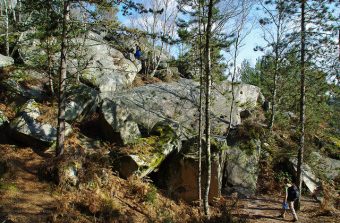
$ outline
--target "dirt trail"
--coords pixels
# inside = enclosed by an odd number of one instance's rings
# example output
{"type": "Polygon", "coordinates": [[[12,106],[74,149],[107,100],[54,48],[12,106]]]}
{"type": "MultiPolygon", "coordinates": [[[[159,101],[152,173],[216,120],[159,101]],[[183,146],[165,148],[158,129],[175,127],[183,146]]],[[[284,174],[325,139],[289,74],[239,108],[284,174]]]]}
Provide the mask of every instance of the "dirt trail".
{"type": "Polygon", "coordinates": [[[8,171],[0,182],[0,222],[16,222],[21,223],[36,222],[34,223],[43,222],[48,222],[47,216],[52,215],[50,214],[55,208],[55,204],[57,203],[51,194],[51,189],[49,184],[38,180],[37,173],[38,169],[44,161],[44,158],[38,155],[30,148],[18,148],[7,145],[1,145],[0,152],[1,160],[7,160],[9,168],[8,171]]]}
{"type": "MultiPolygon", "coordinates": [[[[281,212],[281,199],[275,196],[264,196],[250,199],[245,199],[239,200],[238,204],[238,208],[233,210],[233,215],[248,219],[252,223],[277,223],[290,222],[294,219],[290,211],[287,212],[285,219],[280,218],[279,216],[281,212]]],[[[315,201],[309,198],[302,197],[301,206],[301,211],[298,212],[299,222],[304,223],[338,223],[339,219],[334,216],[322,216],[318,215],[318,210],[319,204],[315,201]]]]}
{"type": "MultiPolygon", "coordinates": [[[[50,184],[40,181],[37,173],[39,169],[44,162],[45,158],[37,154],[30,148],[18,148],[14,146],[6,145],[0,145],[0,167],[6,161],[9,167],[5,175],[0,176],[0,223],[42,223],[53,222],[49,218],[57,211],[58,199],[58,194],[52,194],[53,190],[50,184]]],[[[237,208],[232,208],[232,216],[239,217],[249,220],[246,222],[257,223],[277,223],[288,222],[292,220],[292,215],[288,212],[286,219],[279,218],[281,203],[281,199],[277,196],[265,196],[249,199],[240,199],[237,203],[237,208]]],[[[318,210],[319,204],[311,199],[303,198],[302,203],[302,209],[298,214],[300,223],[307,223],[340,222],[338,218],[334,216],[318,216],[318,210]]],[[[129,206],[130,214],[139,214],[136,209],[129,206]]],[[[227,199],[228,206],[231,207],[232,199],[227,199]]],[[[125,189],[121,188],[121,194],[125,189]]],[[[125,202],[122,207],[127,204],[129,204],[125,202]]]]}

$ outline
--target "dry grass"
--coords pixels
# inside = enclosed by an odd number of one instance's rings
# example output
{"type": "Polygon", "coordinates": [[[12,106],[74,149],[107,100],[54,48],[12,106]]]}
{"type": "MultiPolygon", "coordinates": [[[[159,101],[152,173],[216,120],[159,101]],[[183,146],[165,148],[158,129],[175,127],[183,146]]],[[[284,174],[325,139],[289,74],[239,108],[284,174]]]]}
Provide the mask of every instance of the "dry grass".
{"type": "Polygon", "coordinates": [[[10,106],[7,105],[3,103],[0,103],[0,111],[2,111],[6,117],[10,120],[14,118],[16,114],[15,110],[10,106]]]}
{"type": "Polygon", "coordinates": [[[332,216],[337,216],[339,215],[339,211],[335,208],[335,201],[339,199],[339,195],[335,189],[334,190],[334,186],[326,182],[322,182],[323,199],[322,200],[320,204],[320,206],[319,215],[332,216]]]}
{"type": "Polygon", "coordinates": [[[39,104],[39,109],[41,114],[37,119],[37,121],[44,123],[48,123],[55,127],[57,126],[57,118],[58,110],[57,103],[53,102],[55,103],[49,103],[39,104]]]}
{"type": "Polygon", "coordinates": [[[131,87],[138,87],[148,84],[152,84],[161,82],[163,81],[155,77],[146,76],[141,74],[137,74],[137,75],[134,80],[131,87]]]}

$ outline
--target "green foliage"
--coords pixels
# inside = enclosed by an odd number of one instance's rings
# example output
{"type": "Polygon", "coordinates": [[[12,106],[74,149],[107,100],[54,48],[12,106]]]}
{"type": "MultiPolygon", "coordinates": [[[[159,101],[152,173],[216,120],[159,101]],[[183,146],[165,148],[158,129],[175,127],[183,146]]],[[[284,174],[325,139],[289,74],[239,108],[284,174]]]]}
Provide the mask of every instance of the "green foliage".
{"type": "Polygon", "coordinates": [[[145,201],[149,203],[154,204],[156,200],[157,196],[157,188],[153,185],[151,184],[145,196],[145,201]]]}
{"type": "Polygon", "coordinates": [[[279,171],[281,172],[276,173],[275,178],[277,182],[282,183],[284,182],[284,179],[289,179],[287,180],[291,181],[292,177],[288,172],[279,171]]]}
{"type": "Polygon", "coordinates": [[[244,141],[240,142],[239,147],[242,151],[246,151],[244,152],[249,156],[251,156],[257,148],[256,143],[255,144],[254,140],[247,140],[249,141],[244,141]]]}
{"type": "Polygon", "coordinates": [[[8,191],[10,192],[14,192],[12,193],[18,192],[18,189],[16,185],[12,183],[0,182],[0,190],[8,191]]]}

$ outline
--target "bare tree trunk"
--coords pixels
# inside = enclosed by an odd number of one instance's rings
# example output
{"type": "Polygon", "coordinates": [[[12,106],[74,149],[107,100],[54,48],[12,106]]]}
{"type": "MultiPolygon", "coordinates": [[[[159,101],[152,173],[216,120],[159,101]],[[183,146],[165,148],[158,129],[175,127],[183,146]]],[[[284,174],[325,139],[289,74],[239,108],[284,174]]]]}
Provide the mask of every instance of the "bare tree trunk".
{"type": "Polygon", "coordinates": [[[278,44],[280,43],[275,43],[277,44],[275,48],[275,54],[274,71],[273,84],[272,99],[271,116],[269,126],[269,130],[272,131],[275,119],[276,108],[276,104],[277,86],[278,68],[278,62],[279,58],[278,51],[278,44]]]}
{"type": "MultiPolygon", "coordinates": [[[[305,0],[301,0],[301,49],[300,55],[301,53],[300,64],[300,79],[301,77],[300,94],[300,135],[301,133],[300,139],[298,155],[297,172],[297,185],[299,188],[300,194],[301,196],[302,187],[302,168],[304,155],[305,137],[305,103],[306,99],[305,92],[305,0]]],[[[297,210],[301,209],[300,208],[300,201],[301,197],[300,195],[299,198],[297,202],[297,210]]]]}
{"type": "Polygon", "coordinates": [[[52,97],[54,94],[54,89],[52,70],[52,58],[51,47],[50,38],[52,37],[48,36],[47,39],[47,64],[49,83],[50,90],[52,97]]]}
{"type": "MultiPolygon", "coordinates": [[[[52,37],[50,30],[50,27],[48,27],[47,33],[48,31],[47,42],[47,61],[48,71],[49,85],[51,94],[53,97],[55,93],[54,91],[54,87],[52,71],[52,47],[53,49],[51,41],[52,37]]],[[[52,6],[50,1],[48,1],[48,14],[51,15],[52,11],[52,6]]]]}
{"type": "Polygon", "coordinates": [[[283,19],[282,16],[284,12],[280,8],[278,22],[274,24],[276,24],[276,37],[275,50],[274,48],[275,54],[274,71],[273,84],[272,99],[271,116],[269,125],[269,129],[270,133],[272,131],[275,119],[276,111],[276,105],[277,87],[277,82],[279,73],[278,68],[279,70],[279,56],[280,58],[279,52],[279,48],[281,44],[280,34],[281,32],[281,24],[283,23],[283,19]]]}
{"type": "Polygon", "coordinates": [[[6,0],[3,0],[5,13],[5,23],[6,31],[5,42],[6,56],[9,56],[10,55],[9,50],[9,12],[8,5],[6,0]]]}
{"type": "Polygon", "coordinates": [[[203,128],[202,124],[203,118],[203,62],[202,53],[203,55],[202,48],[202,35],[201,28],[202,24],[201,19],[201,1],[198,2],[199,6],[199,42],[198,46],[199,50],[199,65],[200,85],[199,106],[199,129],[198,150],[199,161],[198,172],[198,194],[199,206],[202,207],[202,146],[203,128]]]}
{"type": "Polygon", "coordinates": [[[22,4],[22,1],[20,0],[18,0],[18,22],[20,23],[22,19],[21,20],[22,15],[21,17],[22,4]]]}
{"type": "Polygon", "coordinates": [[[57,137],[56,152],[56,156],[61,156],[64,152],[65,130],[65,97],[66,81],[67,75],[66,77],[67,71],[67,40],[68,24],[70,16],[69,15],[69,2],[68,0],[64,0],[63,23],[62,39],[61,52],[60,69],[59,84],[58,107],[58,118],[57,137]]]}
{"type": "Polygon", "coordinates": [[[206,150],[206,181],[204,199],[204,207],[205,215],[209,217],[209,195],[211,179],[211,166],[210,135],[211,131],[210,120],[210,103],[211,81],[211,54],[210,43],[212,24],[212,20],[213,0],[209,0],[208,11],[207,26],[206,33],[205,56],[206,88],[205,94],[206,94],[205,98],[206,102],[205,113],[205,121],[206,125],[205,128],[206,150]]]}

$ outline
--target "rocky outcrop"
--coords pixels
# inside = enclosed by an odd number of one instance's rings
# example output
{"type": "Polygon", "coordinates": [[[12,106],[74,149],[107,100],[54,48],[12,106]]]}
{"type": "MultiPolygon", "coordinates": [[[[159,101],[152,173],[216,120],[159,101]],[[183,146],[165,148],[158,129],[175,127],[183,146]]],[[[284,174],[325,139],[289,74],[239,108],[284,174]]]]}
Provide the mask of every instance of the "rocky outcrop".
{"type": "MultiPolygon", "coordinates": [[[[226,151],[226,158],[224,170],[224,183],[223,188],[227,194],[232,194],[230,193],[237,192],[241,196],[247,197],[255,194],[258,178],[259,165],[260,155],[260,142],[257,142],[256,148],[245,148],[241,149],[237,146],[234,146],[227,150],[226,151]]],[[[250,144],[247,145],[250,146],[250,144]]]]}
{"type": "MultiPolygon", "coordinates": [[[[109,94],[118,90],[120,90],[132,84],[135,77],[139,70],[135,64],[131,61],[125,58],[123,54],[119,51],[111,47],[105,42],[100,42],[95,40],[87,39],[85,42],[85,50],[84,57],[81,59],[87,62],[82,66],[81,75],[80,77],[83,82],[95,87],[102,93],[106,93],[109,94]]],[[[77,66],[71,65],[69,69],[79,70],[77,66]]],[[[77,64],[81,61],[74,59],[73,64],[77,64]]]]}
{"type": "Polygon", "coordinates": [[[315,152],[312,153],[313,159],[313,168],[318,170],[317,171],[322,175],[323,175],[329,179],[334,180],[340,176],[340,160],[330,158],[320,154],[321,153],[315,152]]]}
{"type": "MultiPolygon", "coordinates": [[[[339,177],[340,164],[339,160],[329,158],[317,152],[312,152],[311,157],[312,155],[312,161],[309,165],[305,163],[302,167],[302,179],[304,184],[306,185],[310,192],[314,192],[314,191],[320,184],[320,179],[319,177],[325,178],[330,180],[334,180],[339,177]]],[[[297,159],[291,159],[290,161],[293,165],[293,166],[296,172],[297,169],[297,159]]]]}
{"type": "MultiPolygon", "coordinates": [[[[10,126],[12,135],[16,140],[20,141],[25,144],[30,145],[41,147],[48,146],[55,142],[56,138],[57,131],[55,127],[48,123],[46,123],[42,120],[38,120],[42,114],[40,111],[39,106],[41,106],[32,99],[24,104],[21,109],[18,113],[16,118],[12,122],[11,120],[10,126]]],[[[72,131],[69,125],[67,125],[66,135],[72,131]]]]}
{"type": "MultiPolygon", "coordinates": [[[[190,140],[183,142],[183,147],[181,151],[172,153],[162,164],[159,169],[154,175],[154,181],[162,188],[166,190],[168,194],[177,199],[182,199],[188,202],[192,202],[198,200],[198,185],[197,185],[199,161],[197,147],[197,139],[190,139],[190,140]]],[[[227,148],[225,139],[214,138],[212,145],[212,156],[211,179],[211,183],[209,195],[210,200],[221,195],[223,168],[225,161],[226,148],[227,148]]],[[[202,185],[204,190],[204,184],[206,177],[205,164],[202,167],[202,185]]],[[[205,160],[205,155],[203,150],[203,160],[205,160]]]]}
{"type": "Polygon", "coordinates": [[[81,85],[76,85],[71,87],[67,92],[66,97],[66,101],[65,120],[69,122],[76,121],[81,121],[82,119],[96,111],[96,110],[99,105],[98,91],[83,84],[79,84],[81,85]]]}
{"type": "MultiPolygon", "coordinates": [[[[123,53],[113,48],[100,36],[90,31],[86,36],[70,40],[75,47],[70,50],[68,61],[68,72],[71,74],[79,74],[81,81],[96,88],[101,92],[110,94],[116,91],[127,87],[131,85],[136,75],[142,67],[139,61],[132,61],[124,57],[123,53]]],[[[31,32],[25,32],[20,39],[20,47],[19,51],[24,63],[33,67],[37,60],[40,56],[46,56],[46,54],[42,48],[40,41],[33,36],[31,32]]],[[[53,66],[57,66],[59,63],[60,54],[58,53],[52,56],[52,62],[53,66]]]]}
{"type": "Polygon", "coordinates": [[[0,129],[1,129],[10,122],[9,121],[8,119],[2,111],[0,111],[0,129]]]}
{"type": "MultiPolygon", "coordinates": [[[[192,80],[180,79],[179,82],[151,84],[143,86],[111,95],[110,99],[129,112],[132,121],[136,122],[139,126],[149,131],[158,123],[166,120],[178,123],[183,127],[182,138],[184,139],[191,138],[194,130],[198,130],[198,112],[199,88],[198,83],[192,80]]],[[[212,128],[213,134],[220,135],[225,133],[228,126],[230,111],[230,91],[231,87],[229,82],[225,82],[220,86],[216,86],[212,92],[212,128]]],[[[250,85],[240,84],[235,87],[236,100],[234,103],[234,108],[231,117],[232,126],[238,126],[241,122],[240,112],[246,109],[254,109],[256,105],[260,92],[259,88],[250,85]]],[[[109,95],[101,95],[105,98],[109,95]]]]}
{"type": "Polygon", "coordinates": [[[105,138],[111,141],[115,141],[120,140],[124,144],[131,143],[141,136],[138,126],[131,118],[129,110],[124,106],[123,106],[118,102],[113,102],[109,100],[105,99],[101,106],[101,124],[102,132],[105,138]]]}
{"type": "Polygon", "coordinates": [[[14,59],[10,57],[2,55],[1,53],[0,56],[0,68],[1,68],[15,64],[14,63],[14,59]]]}
{"type": "Polygon", "coordinates": [[[127,178],[133,174],[138,176],[143,177],[147,175],[159,167],[159,166],[163,161],[171,152],[175,151],[179,151],[181,148],[181,141],[177,134],[178,132],[175,126],[168,123],[158,123],[153,130],[152,136],[141,138],[136,141],[125,151],[119,153],[117,159],[118,166],[116,167],[122,177],[127,178]]]}

